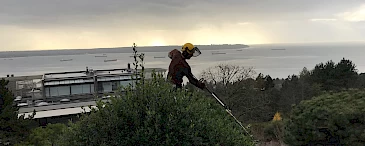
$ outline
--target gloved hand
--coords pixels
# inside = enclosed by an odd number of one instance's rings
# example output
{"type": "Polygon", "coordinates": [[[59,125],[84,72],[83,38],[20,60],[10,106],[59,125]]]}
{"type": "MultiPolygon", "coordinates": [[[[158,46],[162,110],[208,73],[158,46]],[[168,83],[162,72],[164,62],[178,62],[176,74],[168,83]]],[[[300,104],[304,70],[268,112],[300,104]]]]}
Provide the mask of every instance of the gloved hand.
{"type": "Polygon", "coordinates": [[[202,78],[198,81],[202,82],[205,82],[204,78],[202,78]]]}
{"type": "Polygon", "coordinates": [[[204,89],[206,86],[204,82],[205,82],[204,78],[201,78],[199,81],[199,87],[200,89],[204,89]]]}
{"type": "Polygon", "coordinates": [[[197,86],[201,89],[205,89],[206,86],[204,82],[199,82],[199,86],[197,86]]]}
{"type": "Polygon", "coordinates": [[[206,87],[204,82],[205,82],[204,78],[201,78],[199,81],[199,88],[203,90],[205,87],[206,87]]]}

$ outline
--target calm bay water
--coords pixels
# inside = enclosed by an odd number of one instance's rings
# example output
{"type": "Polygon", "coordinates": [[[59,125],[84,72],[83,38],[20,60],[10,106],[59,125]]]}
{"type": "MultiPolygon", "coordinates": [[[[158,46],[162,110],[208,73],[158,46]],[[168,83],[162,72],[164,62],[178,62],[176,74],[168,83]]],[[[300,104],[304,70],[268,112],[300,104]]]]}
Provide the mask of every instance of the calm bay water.
{"type": "MultiPolygon", "coordinates": [[[[219,54],[211,55],[218,50],[202,50],[202,55],[188,61],[192,68],[193,72],[197,77],[202,70],[219,63],[231,63],[248,67],[253,66],[258,73],[268,74],[273,77],[284,78],[292,74],[297,74],[305,67],[312,69],[316,64],[330,60],[337,62],[344,57],[353,61],[357,66],[358,72],[365,72],[365,44],[356,43],[358,44],[301,44],[251,45],[250,47],[242,49],[225,49],[223,48],[219,51],[227,54],[219,54]]],[[[32,75],[37,75],[49,72],[72,71],[85,70],[86,66],[93,69],[127,68],[127,63],[132,63],[131,53],[105,53],[106,57],[94,57],[101,54],[67,55],[63,56],[41,56],[19,57],[8,59],[0,58],[0,77],[4,77],[8,74],[14,74],[15,76],[32,75]],[[108,62],[104,62],[105,59],[117,59],[117,61],[108,62]],[[72,59],[72,61],[65,61],[61,62],[62,59],[72,59]]],[[[159,51],[157,47],[156,52],[145,52],[145,67],[150,68],[155,67],[167,69],[170,62],[166,51],[159,51]],[[167,58],[155,58],[164,56],[167,58]]]]}

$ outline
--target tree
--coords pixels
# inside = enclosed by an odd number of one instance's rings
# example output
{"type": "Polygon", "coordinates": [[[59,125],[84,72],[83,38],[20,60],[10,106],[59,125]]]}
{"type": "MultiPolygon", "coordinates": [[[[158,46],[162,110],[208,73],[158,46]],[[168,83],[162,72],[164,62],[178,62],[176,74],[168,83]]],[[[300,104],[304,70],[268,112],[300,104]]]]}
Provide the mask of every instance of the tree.
{"type": "Polygon", "coordinates": [[[237,71],[240,67],[229,65],[223,68],[221,64],[215,68],[209,68],[201,74],[208,76],[209,81],[207,85],[209,88],[213,88],[217,96],[231,109],[233,114],[241,121],[247,123],[257,122],[261,122],[270,120],[275,113],[275,109],[277,109],[277,105],[276,102],[280,95],[277,89],[273,88],[275,85],[272,78],[268,75],[264,76],[261,72],[254,80],[252,76],[256,73],[250,68],[246,69],[241,67],[241,69],[246,71],[237,71]],[[246,74],[243,76],[239,76],[238,75],[239,79],[230,78],[237,72],[243,72],[246,74]],[[230,80],[223,80],[224,79],[232,79],[230,80]]]}
{"type": "Polygon", "coordinates": [[[244,122],[249,122],[266,121],[270,119],[275,112],[271,110],[274,107],[273,100],[277,99],[277,94],[273,93],[276,91],[271,90],[274,86],[273,80],[269,75],[265,76],[261,73],[257,76],[255,81],[253,78],[256,73],[251,66],[250,68],[241,67],[237,65],[220,64],[214,67],[211,67],[203,71],[202,74],[203,78],[208,80],[207,86],[213,89],[217,96],[231,109],[233,114],[240,120],[244,122]],[[261,92],[266,90],[268,92],[261,92]]]}
{"type": "Polygon", "coordinates": [[[235,82],[236,81],[241,81],[250,78],[252,78],[256,73],[253,69],[253,67],[248,67],[248,68],[241,66],[237,65],[225,64],[219,64],[219,65],[212,67],[207,68],[206,70],[202,71],[201,76],[201,77],[205,79],[206,81],[211,82],[215,85],[219,83],[220,82],[224,85],[235,82]]]}
{"type": "Polygon", "coordinates": [[[317,83],[321,85],[322,89],[327,90],[325,91],[336,89],[334,77],[335,71],[335,63],[331,60],[329,61],[327,61],[326,64],[321,63],[316,65],[314,69],[312,70],[311,75],[311,79],[312,83],[317,83]]]}
{"type": "Polygon", "coordinates": [[[260,74],[256,77],[256,86],[255,87],[260,90],[264,90],[265,86],[265,79],[263,74],[262,73],[258,73],[260,74]]]}
{"type": "Polygon", "coordinates": [[[333,94],[329,93],[321,95],[310,100],[302,101],[299,105],[295,106],[291,113],[288,121],[286,121],[285,140],[288,145],[310,145],[316,143],[328,144],[329,141],[334,141],[338,144],[345,145],[363,145],[365,142],[365,127],[364,123],[365,112],[364,114],[365,106],[365,92],[357,90],[351,90],[333,94]]]}
{"type": "Polygon", "coordinates": [[[311,99],[314,96],[316,96],[320,94],[320,87],[319,85],[315,83],[311,84],[308,82],[307,78],[304,77],[304,80],[301,76],[299,79],[297,75],[292,75],[285,79],[284,84],[283,82],[282,87],[280,90],[280,99],[277,101],[279,109],[277,109],[285,114],[290,112],[293,104],[298,104],[302,101],[311,99]]]}
{"type": "Polygon", "coordinates": [[[270,90],[268,89],[274,88],[275,85],[273,79],[269,76],[271,75],[267,75],[265,78],[265,90],[270,90]]]}
{"type": "Polygon", "coordinates": [[[26,141],[25,142],[18,144],[21,145],[25,145],[30,146],[28,145],[41,146],[51,146],[55,145],[62,134],[63,134],[67,127],[65,124],[61,124],[57,123],[58,124],[47,124],[47,126],[45,127],[38,127],[34,129],[32,129],[30,134],[26,141]]]}
{"type": "Polygon", "coordinates": [[[70,128],[60,137],[59,145],[253,145],[252,141],[249,137],[244,135],[244,131],[225,111],[213,98],[208,98],[200,92],[189,92],[179,89],[173,93],[170,83],[166,82],[162,75],[153,73],[151,81],[143,78],[139,82],[135,82],[134,89],[130,86],[124,87],[125,94],[119,98],[113,97],[109,104],[99,101],[97,105],[97,109],[93,109],[90,114],[82,116],[80,120],[74,124],[71,124],[70,128]]]}
{"type": "Polygon", "coordinates": [[[314,69],[312,70],[310,75],[311,81],[312,83],[316,83],[321,85],[322,89],[327,91],[331,90],[334,91],[338,91],[343,89],[347,89],[355,86],[354,81],[355,83],[357,75],[356,65],[352,63],[353,62],[344,58],[340,61],[340,62],[336,64],[331,60],[329,61],[325,64],[321,63],[316,65],[314,69]]]}
{"type": "Polygon", "coordinates": [[[303,71],[300,71],[299,76],[299,78],[303,80],[304,81],[309,83],[310,81],[309,82],[311,72],[305,67],[301,70],[303,71]]]}
{"type": "Polygon", "coordinates": [[[4,80],[6,79],[1,79],[0,82],[0,144],[8,144],[13,145],[24,140],[28,135],[31,128],[35,127],[35,122],[31,121],[32,117],[28,119],[24,119],[24,115],[18,118],[18,109],[14,104],[14,99],[13,95],[9,89],[5,86],[7,86],[9,81],[4,80]]]}
{"type": "Polygon", "coordinates": [[[338,87],[341,87],[347,89],[354,87],[358,74],[357,72],[356,65],[352,63],[353,62],[344,58],[340,61],[340,62],[336,64],[335,71],[335,76],[336,82],[338,87]]]}
{"type": "MultiPolygon", "coordinates": [[[[238,117],[242,121],[244,116],[247,118],[243,112],[244,110],[248,110],[252,107],[258,108],[255,106],[242,106],[249,102],[247,98],[251,98],[255,94],[252,87],[256,86],[255,85],[255,81],[251,78],[256,74],[252,67],[245,67],[237,65],[225,64],[220,64],[214,67],[210,67],[202,71],[201,76],[203,78],[207,81],[207,87],[213,90],[220,99],[231,109],[233,114],[238,117]]],[[[260,99],[262,98],[257,98],[260,99]]]]}
{"type": "Polygon", "coordinates": [[[365,87],[365,73],[360,73],[362,74],[359,74],[357,78],[356,85],[357,88],[364,89],[365,87]]]}

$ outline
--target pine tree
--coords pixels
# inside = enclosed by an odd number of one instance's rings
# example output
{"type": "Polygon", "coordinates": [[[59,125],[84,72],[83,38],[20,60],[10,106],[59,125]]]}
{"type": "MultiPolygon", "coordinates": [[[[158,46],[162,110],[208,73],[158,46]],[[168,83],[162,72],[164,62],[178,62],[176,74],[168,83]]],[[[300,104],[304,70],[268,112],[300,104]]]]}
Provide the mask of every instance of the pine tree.
{"type": "Polygon", "coordinates": [[[32,121],[28,119],[24,119],[24,117],[22,116],[18,118],[18,109],[14,104],[13,99],[14,101],[13,95],[10,90],[6,87],[9,81],[2,79],[1,78],[0,83],[0,145],[4,145],[8,144],[13,145],[25,139],[28,135],[31,128],[36,125],[32,121]]]}
{"type": "Polygon", "coordinates": [[[275,85],[273,80],[270,75],[267,75],[265,78],[265,89],[267,90],[273,88],[274,88],[275,85]]]}

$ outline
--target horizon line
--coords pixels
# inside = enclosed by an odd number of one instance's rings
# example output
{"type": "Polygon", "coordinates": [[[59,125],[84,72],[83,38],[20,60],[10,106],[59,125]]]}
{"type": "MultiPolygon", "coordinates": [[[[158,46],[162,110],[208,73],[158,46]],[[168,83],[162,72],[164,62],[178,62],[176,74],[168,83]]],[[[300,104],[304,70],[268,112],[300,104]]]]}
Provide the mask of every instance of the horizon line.
{"type": "MultiPolygon", "coordinates": [[[[229,43],[223,44],[198,44],[195,46],[200,46],[219,45],[249,45],[247,46],[254,45],[269,45],[288,44],[314,44],[333,43],[365,43],[365,40],[354,40],[352,41],[334,41],[336,42],[330,41],[326,41],[308,42],[291,42],[283,43],[285,42],[269,43],[255,43],[249,44],[251,43],[245,44],[233,43],[227,44],[229,43]]],[[[38,51],[48,51],[67,50],[83,50],[102,49],[108,49],[125,48],[132,47],[132,44],[131,46],[105,47],[84,48],[63,48],[57,49],[31,50],[19,50],[13,51],[9,50],[3,51],[0,50],[0,53],[5,52],[19,52],[38,51]]],[[[137,48],[140,47],[167,47],[178,46],[182,46],[180,45],[172,45],[154,46],[149,46],[145,45],[139,46],[138,45],[137,43],[137,48]]]]}
{"type": "MultiPolygon", "coordinates": [[[[102,49],[112,49],[123,48],[127,48],[132,47],[132,45],[130,46],[124,46],[108,47],[102,47],[86,48],[69,48],[53,49],[37,50],[24,50],[8,51],[0,51],[0,53],[3,52],[19,52],[36,51],[50,51],[67,50],[85,50],[102,49]]],[[[235,44],[231,43],[233,44],[199,44],[194,46],[208,46],[213,45],[211,46],[217,45],[215,46],[220,45],[248,45],[246,44],[235,44]]],[[[137,46],[136,45],[137,49],[139,47],[143,48],[141,47],[169,47],[182,46],[180,45],[172,45],[156,46],[138,46],[138,44],[136,44],[137,46]]]]}

